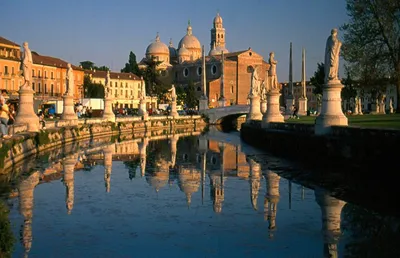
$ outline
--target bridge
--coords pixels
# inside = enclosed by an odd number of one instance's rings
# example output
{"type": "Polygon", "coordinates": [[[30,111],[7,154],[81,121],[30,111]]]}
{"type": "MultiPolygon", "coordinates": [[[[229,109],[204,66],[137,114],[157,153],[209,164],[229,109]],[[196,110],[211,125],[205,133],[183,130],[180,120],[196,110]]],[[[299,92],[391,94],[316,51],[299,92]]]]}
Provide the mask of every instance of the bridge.
{"type": "Polygon", "coordinates": [[[233,120],[243,115],[249,114],[248,113],[250,108],[249,105],[233,105],[231,106],[221,107],[204,110],[201,110],[200,113],[206,115],[209,119],[209,123],[212,124],[221,124],[223,120],[227,119],[232,120],[233,120]]]}

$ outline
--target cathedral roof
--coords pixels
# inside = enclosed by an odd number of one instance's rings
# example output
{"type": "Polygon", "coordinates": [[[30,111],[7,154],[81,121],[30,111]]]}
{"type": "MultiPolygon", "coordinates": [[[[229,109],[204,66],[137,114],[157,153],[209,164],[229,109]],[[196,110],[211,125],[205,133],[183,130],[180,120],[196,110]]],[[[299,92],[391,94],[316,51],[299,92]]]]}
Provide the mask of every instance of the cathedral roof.
{"type": "Polygon", "coordinates": [[[177,51],[174,47],[172,42],[172,38],[171,37],[169,44],[168,49],[169,47],[169,53],[171,58],[176,57],[177,57],[177,51]]]}
{"type": "Polygon", "coordinates": [[[186,48],[190,50],[193,49],[200,50],[201,52],[201,45],[198,39],[193,35],[192,34],[192,28],[189,21],[187,29],[187,33],[180,41],[178,45],[178,49],[180,49],[184,44],[186,48]]]}
{"type": "Polygon", "coordinates": [[[163,54],[168,54],[168,56],[170,52],[168,46],[162,42],[160,40],[158,33],[157,34],[155,41],[148,46],[146,50],[146,55],[163,54]]]}
{"type": "Polygon", "coordinates": [[[190,56],[190,54],[191,54],[189,50],[187,49],[185,44],[181,44],[183,45],[179,48],[178,55],[181,56],[190,56]]]}
{"type": "Polygon", "coordinates": [[[221,23],[222,25],[223,21],[222,18],[218,12],[217,14],[213,21],[214,24],[221,23]]]}
{"type": "MultiPolygon", "coordinates": [[[[131,73],[127,73],[113,72],[110,71],[110,79],[132,80],[142,80],[136,75],[131,73]]],[[[107,71],[89,70],[85,70],[85,74],[89,74],[90,75],[94,78],[106,78],[107,74],[107,71]]]]}

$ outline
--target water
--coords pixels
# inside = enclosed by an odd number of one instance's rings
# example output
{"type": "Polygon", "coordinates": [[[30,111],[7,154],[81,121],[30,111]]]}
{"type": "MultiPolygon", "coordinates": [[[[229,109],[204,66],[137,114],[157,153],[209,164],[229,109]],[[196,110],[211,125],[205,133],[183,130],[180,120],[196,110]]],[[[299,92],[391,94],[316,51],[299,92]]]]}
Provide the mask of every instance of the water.
{"type": "Polygon", "coordinates": [[[138,139],[86,150],[79,149],[80,153],[66,155],[63,160],[49,163],[43,162],[40,169],[18,184],[17,190],[12,191],[7,201],[12,233],[15,238],[13,257],[264,257],[330,257],[358,256],[363,252],[379,257],[396,257],[383,255],[386,249],[391,255],[396,242],[399,238],[397,220],[374,216],[371,212],[332,197],[323,189],[309,189],[289,181],[251,159],[251,155],[258,155],[258,151],[242,143],[236,134],[215,134],[197,137],[173,137],[167,140],[151,141],[138,139]],[[379,256],[372,254],[382,243],[381,238],[375,239],[374,227],[378,227],[383,238],[390,235],[390,241],[384,241],[387,246],[378,250],[379,256]],[[382,224],[386,230],[382,233],[382,224]]]}

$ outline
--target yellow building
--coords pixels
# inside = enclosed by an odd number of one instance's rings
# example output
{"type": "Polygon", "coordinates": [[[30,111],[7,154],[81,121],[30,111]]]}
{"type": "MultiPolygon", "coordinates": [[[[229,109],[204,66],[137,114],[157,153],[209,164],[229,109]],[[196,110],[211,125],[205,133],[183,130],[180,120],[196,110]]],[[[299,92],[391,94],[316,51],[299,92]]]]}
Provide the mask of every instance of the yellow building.
{"type": "MultiPolygon", "coordinates": [[[[65,79],[67,68],[67,62],[58,58],[40,55],[32,50],[33,67],[32,65],[32,88],[35,92],[35,99],[45,100],[43,101],[60,99],[66,88],[66,83],[65,79]]],[[[20,86],[24,83],[20,70],[21,46],[7,39],[0,37],[0,89],[6,89],[10,97],[18,97],[18,91],[20,86]]],[[[84,73],[82,69],[73,65],[75,83],[74,98],[76,100],[81,98],[80,92],[83,85],[84,73]]]]}
{"type": "MultiPolygon", "coordinates": [[[[114,107],[125,108],[139,108],[139,100],[140,92],[145,83],[143,78],[141,78],[134,74],[128,73],[110,72],[110,81],[112,93],[114,99],[113,103],[114,107]]],[[[105,80],[107,73],[106,71],[85,70],[85,74],[90,76],[93,83],[97,83],[105,85],[105,80]]],[[[157,98],[147,96],[147,106],[148,108],[152,107],[157,108],[157,98]]]]}

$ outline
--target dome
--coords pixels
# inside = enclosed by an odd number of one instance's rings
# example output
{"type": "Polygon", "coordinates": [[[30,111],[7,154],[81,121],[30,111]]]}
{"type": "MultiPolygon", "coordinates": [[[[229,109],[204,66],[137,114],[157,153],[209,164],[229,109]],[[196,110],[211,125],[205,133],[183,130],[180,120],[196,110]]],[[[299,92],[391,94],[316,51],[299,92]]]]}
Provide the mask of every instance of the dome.
{"type": "Polygon", "coordinates": [[[173,46],[172,39],[170,39],[169,46],[168,45],[170,57],[172,58],[177,57],[177,51],[173,46]]]}
{"type": "Polygon", "coordinates": [[[192,28],[189,21],[187,29],[187,33],[180,41],[178,45],[178,49],[180,49],[184,44],[186,48],[190,50],[194,49],[201,50],[201,45],[198,39],[193,35],[192,34],[192,28]]]}
{"type": "Polygon", "coordinates": [[[182,47],[179,48],[178,55],[181,56],[190,56],[190,54],[191,54],[189,50],[187,49],[185,44],[183,44],[182,47]]]}
{"type": "Polygon", "coordinates": [[[146,55],[163,54],[167,54],[168,56],[170,52],[168,46],[162,42],[160,40],[158,33],[157,34],[155,41],[148,46],[146,50],[146,55]]]}
{"type": "Polygon", "coordinates": [[[216,16],[214,19],[213,23],[215,24],[219,23],[222,24],[223,22],[222,18],[218,12],[216,16]]]}
{"type": "Polygon", "coordinates": [[[222,50],[225,54],[228,53],[230,52],[224,47],[220,46],[216,47],[215,45],[215,41],[213,47],[210,51],[209,54],[211,56],[220,55],[222,54],[222,50]]]}

